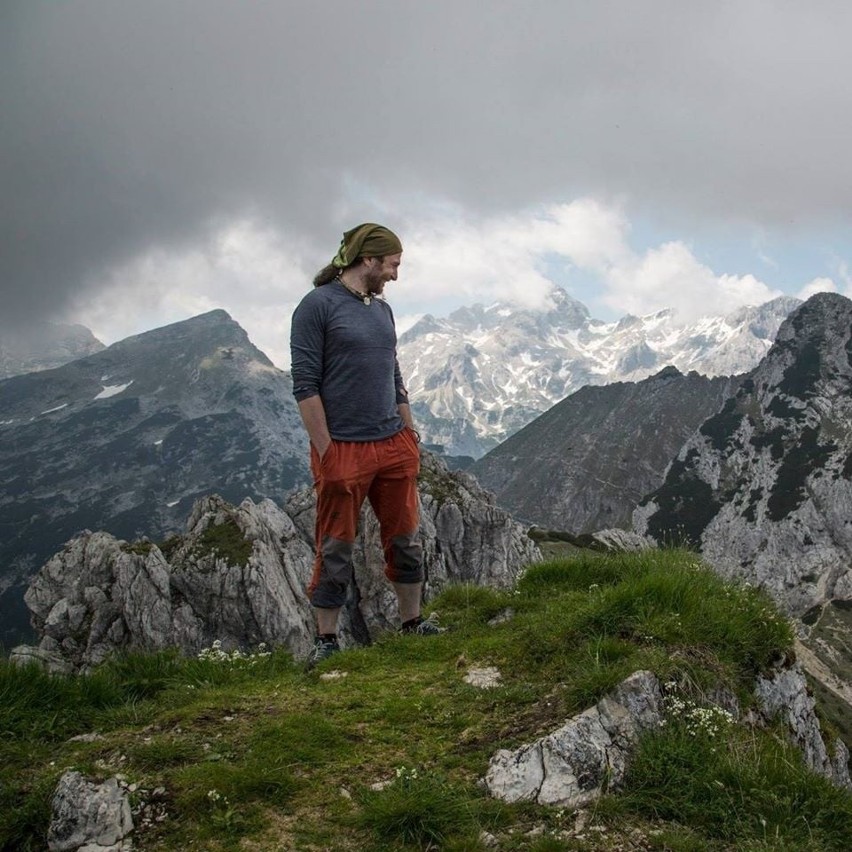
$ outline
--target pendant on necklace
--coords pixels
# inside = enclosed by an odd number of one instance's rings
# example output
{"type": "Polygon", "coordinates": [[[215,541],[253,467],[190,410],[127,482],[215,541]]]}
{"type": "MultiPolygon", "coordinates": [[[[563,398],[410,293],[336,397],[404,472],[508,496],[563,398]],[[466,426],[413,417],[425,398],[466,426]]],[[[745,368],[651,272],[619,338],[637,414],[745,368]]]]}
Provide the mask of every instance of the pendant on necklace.
{"type": "Polygon", "coordinates": [[[364,304],[368,307],[371,303],[371,297],[366,295],[363,299],[364,304]]]}

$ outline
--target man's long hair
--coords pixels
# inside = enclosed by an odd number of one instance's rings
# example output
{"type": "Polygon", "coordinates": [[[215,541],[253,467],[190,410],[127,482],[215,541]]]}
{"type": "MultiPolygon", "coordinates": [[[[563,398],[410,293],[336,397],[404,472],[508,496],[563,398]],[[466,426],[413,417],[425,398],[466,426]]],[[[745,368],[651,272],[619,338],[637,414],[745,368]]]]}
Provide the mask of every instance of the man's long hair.
{"type": "MultiPolygon", "coordinates": [[[[319,271],[313,279],[313,287],[319,287],[329,283],[336,279],[345,270],[334,266],[330,263],[319,271]]],[[[351,264],[346,269],[356,266],[364,260],[360,257],[351,264]]],[[[376,258],[378,261],[384,261],[384,255],[376,258]]]]}
{"type": "Polygon", "coordinates": [[[342,270],[339,269],[330,263],[319,271],[313,279],[313,283],[314,287],[319,287],[329,283],[334,280],[335,280],[342,270]]]}

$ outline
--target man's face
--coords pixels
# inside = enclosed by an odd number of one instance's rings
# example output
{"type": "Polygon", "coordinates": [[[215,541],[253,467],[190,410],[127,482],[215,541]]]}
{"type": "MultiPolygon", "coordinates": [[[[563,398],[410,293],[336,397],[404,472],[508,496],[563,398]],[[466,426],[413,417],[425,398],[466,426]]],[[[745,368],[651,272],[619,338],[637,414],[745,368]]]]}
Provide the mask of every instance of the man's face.
{"type": "Polygon", "coordinates": [[[399,267],[401,263],[401,252],[393,255],[388,255],[381,258],[364,258],[368,268],[365,277],[368,292],[381,296],[387,281],[397,280],[399,267]]]}

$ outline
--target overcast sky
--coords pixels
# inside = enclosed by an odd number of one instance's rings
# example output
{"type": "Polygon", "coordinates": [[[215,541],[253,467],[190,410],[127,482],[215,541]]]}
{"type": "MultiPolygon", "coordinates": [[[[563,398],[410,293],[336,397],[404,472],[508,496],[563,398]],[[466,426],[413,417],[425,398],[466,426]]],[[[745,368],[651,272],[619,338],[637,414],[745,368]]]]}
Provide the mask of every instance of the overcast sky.
{"type": "Polygon", "coordinates": [[[228,310],[277,364],[286,367],[290,314],[315,271],[333,256],[343,230],[361,221],[381,221],[400,233],[405,249],[400,281],[388,290],[401,325],[427,311],[441,316],[457,305],[503,298],[539,305],[556,282],[604,319],[672,306],[685,317],[827,288],[852,294],[852,4],[845,2],[717,2],[488,0],[269,0],[0,0],[0,274],[3,322],[19,326],[34,318],[70,319],[86,324],[106,342],[217,307],[228,310]]]}

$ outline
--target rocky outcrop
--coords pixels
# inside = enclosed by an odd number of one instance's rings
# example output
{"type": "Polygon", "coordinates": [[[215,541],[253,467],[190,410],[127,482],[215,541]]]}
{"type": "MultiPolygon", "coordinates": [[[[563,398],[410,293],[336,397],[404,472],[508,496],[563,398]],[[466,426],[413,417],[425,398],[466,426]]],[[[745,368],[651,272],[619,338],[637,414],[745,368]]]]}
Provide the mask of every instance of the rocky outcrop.
{"type": "Polygon", "coordinates": [[[23,645],[18,646],[11,651],[9,660],[11,664],[20,667],[25,667],[29,665],[36,665],[51,674],[73,674],[74,666],[64,655],[56,642],[46,636],[39,647],[23,645]]]}
{"type": "Polygon", "coordinates": [[[815,701],[809,690],[803,671],[797,666],[780,668],[768,676],[762,676],[757,679],[755,692],[762,717],[767,722],[780,721],[787,729],[790,740],[801,752],[805,763],[812,771],[829,779],[838,786],[852,788],[849,769],[849,750],[841,739],[836,739],[831,746],[827,743],[815,710],[815,701]]]}
{"type": "Polygon", "coordinates": [[[659,541],[688,541],[700,548],[703,557],[725,577],[742,579],[765,588],[789,613],[799,616],[833,598],[848,599],[852,596],[852,376],[852,301],[836,294],[824,293],[812,297],[785,321],[770,352],[718,413],[706,420],[682,448],[662,484],[633,515],[636,530],[659,541]]]}
{"type": "Polygon", "coordinates": [[[253,647],[261,642],[288,647],[295,655],[308,652],[312,619],[303,590],[309,576],[311,552],[286,513],[267,500],[257,504],[248,499],[236,508],[214,495],[196,503],[188,521],[186,535],[158,546],[147,541],[129,544],[103,532],[83,533],[47,562],[31,584],[25,596],[36,629],[42,637],[40,650],[71,662],[75,668],[96,665],[118,649],[153,650],[175,647],[193,655],[219,638],[227,649],[253,647]]]}
{"type": "MultiPolygon", "coordinates": [[[[667,700],[655,675],[647,670],[634,673],[593,707],[570,719],[558,729],[536,741],[512,750],[499,750],[491,759],[483,784],[492,795],[510,803],[524,801],[575,808],[585,806],[600,796],[605,789],[616,790],[622,785],[635,746],[643,733],[657,729],[664,722],[667,700]]],[[[781,665],[773,673],[758,678],[755,687],[757,711],[753,711],[742,721],[759,725],[780,722],[787,731],[791,743],[799,749],[806,765],[815,773],[827,778],[839,787],[850,788],[849,751],[840,739],[828,747],[814,708],[815,704],[801,670],[796,666],[781,665]]],[[[735,720],[739,713],[735,697],[726,690],[707,697],[735,720]]]]}
{"type": "Polygon", "coordinates": [[[656,542],[649,538],[630,531],[618,529],[604,529],[591,534],[591,539],[597,543],[603,550],[613,552],[634,552],[656,548],[656,542]]]}
{"type": "Polygon", "coordinates": [[[470,471],[495,494],[499,503],[519,518],[544,527],[581,534],[604,528],[630,527],[631,514],[642,498],[663,483],[667,466],[693,432],[707,418],[718,411],[739,385],[739,378],[708,378],[693,372],[686,376],[669,366],[657,374],[638,383],[618,383],[599,387],[587,386],[568,396],[471,466],[470,471]]]}
{"type": "Polygon", "coordinates": [[[85,779],[79,772],[69,771],[61,777],[52,800],[52,817],[48,832],[48,849],[53,852],[130,852],[131,842],[128,836],[134,828],[127,792],[114,777],[99,784],[85,779]]]}
{"type": "MultiPolygon", "coordinates": [[[[219,639],[224,649],[249,649],[261,643],[288,648],[298,658],[308,653],[313,634],[313,615],[304,590],[312,570],[314,502],[312,489],[293,494],[283,510],[269,500],[256,504],[247,498],[237,508],[214,496],[197,501],[189,517],[186,535],[155,544],[144,540],[129,544],[104,532],[86,532],[71,541],[47,562],[28,588],[25,598],[41,640],[38,650],[20,646],[13,653],[16,660],[44,659],[52,668],[94,666],[118,649],[154,650],[173,647],[192,655],[219,639]]],[[[522,528],[465,474],[449,472],[438,459],[423,455],[421,535],[427,576],[426,595],[433,595],[449,583],[464,582],[502,586],[511,585],[523,567],[541,556],[522,528]]],[[[366,643],[383,631],[398,627],[396,597],[385,579],[377,521],[366,507],[354,556],[355,582],[340,625],[345,641],[366,643]]]]}
{"type": "Polygon", "coordinates": [[[650,671],[639,671],[627,678],[611,694],[542,739],[514,750],[500,750],[491,758],[484,784],[492,795],[507,802],[530,801],[573,808],[584,806],[601,795],[605,786],[615,790],[622,784],[632,751],[641,733],[658,728],[663,718],[663,699],[659,681],[650,671]]]}

